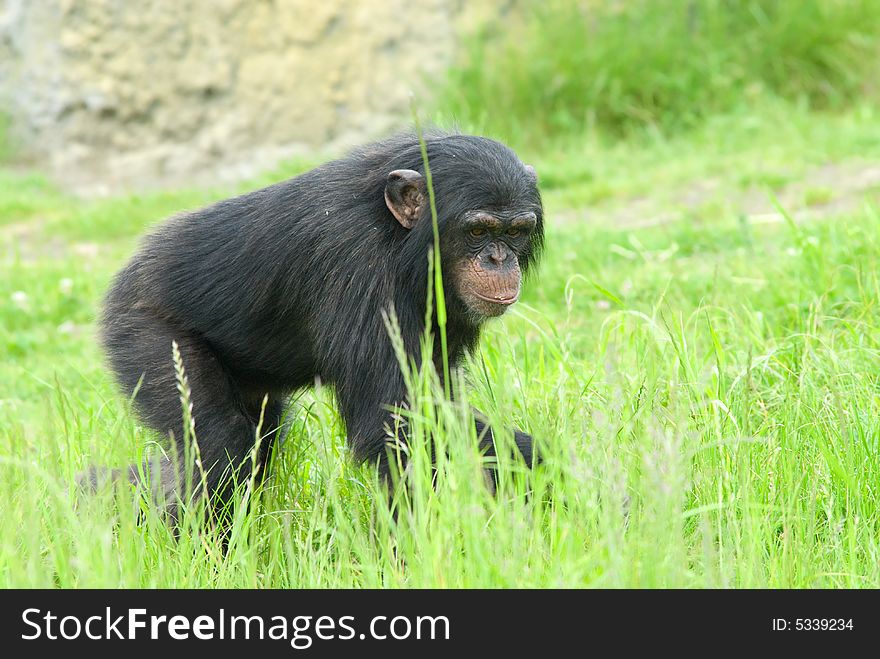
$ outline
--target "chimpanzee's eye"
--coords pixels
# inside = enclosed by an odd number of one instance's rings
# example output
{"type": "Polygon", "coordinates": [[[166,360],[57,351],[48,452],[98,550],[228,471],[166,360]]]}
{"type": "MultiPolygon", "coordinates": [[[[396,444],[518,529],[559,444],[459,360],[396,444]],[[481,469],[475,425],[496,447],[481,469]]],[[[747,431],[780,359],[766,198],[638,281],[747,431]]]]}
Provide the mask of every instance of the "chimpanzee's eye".
{"type": "Polygon", "coordinates": [[[469,230],[469,234],[473,237],[477,238],[485,235],[486,231],[483,227],[474,227],[469,230]]]}
{"type": "Polygon", "coordinates": [[[511,237],[516,237],[520,234],[520,230],[516,228],[512,228],[507,231],[507,235],[511,237]]]}

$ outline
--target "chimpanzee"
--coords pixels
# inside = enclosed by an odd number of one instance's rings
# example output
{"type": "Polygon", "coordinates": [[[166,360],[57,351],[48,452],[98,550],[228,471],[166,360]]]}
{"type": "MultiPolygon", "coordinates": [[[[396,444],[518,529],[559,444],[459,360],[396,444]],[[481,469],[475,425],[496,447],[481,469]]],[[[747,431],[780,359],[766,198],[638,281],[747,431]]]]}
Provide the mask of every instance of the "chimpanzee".
{"type": "MultiPolygon", "coordinates": [[[[368,146],[292,179],[168,219],[149,235],[131,261],[118,273],[108,293],[100,323],[102,341],[115,375],[143,422],[160,433],[183,437],[182,414],[172,358],[172,342],[177,342],[190,385],[197,438],[209,494],[222,496],[233,475],[240,481],[251,474],[255,433],[264,397],[268,396],[258,462],[263,468],[281,421],[284,397],[319,380],[333,386],[353,456],[359,461],[375,461],[387,479],[390,470],[387,447],[391,441],[406,441],[405,428],[396,430],[390,407],[406,404],[407,388],[389,336],[385,314],[394,310],[407,353],[418,361],[428,296],[429,251],[433,243],[433,225],[420,142],[415,135],[400,135],[368,146]]],[[[522,278],[538,257],[543,242],[542,205],[534,169],[522,163],[511,149],[491,139],[436,131],[425,137],[438,217],[443,284],[446,295],[448,357],[453,367],[476,344],[483,321],[501,314],[519,298],[522,278]]],[[[179,489],[173,459],[159,460],[157,476],[166,497],[179,489]]],[[[515,443],[528,465],[533,461],[531,436],[516,430],[515,443]]],[[[479,419],[476,428],[485,452],[493,454],[492,431],[479,419]]],[[[438,347],[433,355],[438,373],[443,373],[438,347]]],[[[139,470],[131,466],[127,476],[136,484],[139,470]]]]}

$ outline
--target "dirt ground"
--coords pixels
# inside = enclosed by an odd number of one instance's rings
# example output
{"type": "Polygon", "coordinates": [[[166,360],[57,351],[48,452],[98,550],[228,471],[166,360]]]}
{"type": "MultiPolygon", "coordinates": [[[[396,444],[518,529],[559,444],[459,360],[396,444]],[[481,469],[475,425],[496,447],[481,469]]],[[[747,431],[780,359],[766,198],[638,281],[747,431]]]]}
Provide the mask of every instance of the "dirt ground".
{"type": "Polygon", "coordinates": [[[744,188],[733,181],[715,178],[691,182],[676,189],[654,191],[645,195],[601,204],[593,208],[578,209],[555,214],[554,221],[561,223],[584,222],[630,229],[647,228],[720,211],[740,216],[754,224],[780,222],[784,218],[772,201],[774,197],[782,208],[796,220],[803,220],[844,215],[858,210],[867,202],[880,203],[880,163],[854,160],[837,163],[828,163],[807,171],[805,175],[774,190],[753,186],[744,188]]]}

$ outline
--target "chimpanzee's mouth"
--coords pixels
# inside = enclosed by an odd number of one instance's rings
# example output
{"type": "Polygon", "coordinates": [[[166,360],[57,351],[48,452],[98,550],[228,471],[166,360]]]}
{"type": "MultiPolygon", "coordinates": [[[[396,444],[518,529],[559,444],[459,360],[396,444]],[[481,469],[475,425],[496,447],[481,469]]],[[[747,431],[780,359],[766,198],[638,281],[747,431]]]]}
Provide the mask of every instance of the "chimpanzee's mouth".
{"type": "Polygon", "coordinates": [[[475,296],[484,301],[494,304],[505,306],[509,306],[513,304],[518,300],[519,293],[518,291],[510,295],[504,295],[497,297],[486,296],[476,292],[473,292],[475,296]]]}

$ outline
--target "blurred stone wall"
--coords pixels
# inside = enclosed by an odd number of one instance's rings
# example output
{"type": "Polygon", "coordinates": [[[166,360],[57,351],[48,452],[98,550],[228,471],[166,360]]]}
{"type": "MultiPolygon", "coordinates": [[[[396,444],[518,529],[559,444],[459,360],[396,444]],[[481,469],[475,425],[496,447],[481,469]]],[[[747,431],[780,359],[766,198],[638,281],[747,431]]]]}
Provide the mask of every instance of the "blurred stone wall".
{"type": "Polygon", "coordinates": [[[0,109],[12,118],[12,136],[20,152],[68,182],[98,181],[109,187],[179,180],[192,181],[249,175],[290,155],[307,150],[325,152],[409,123],[410,92],[427,109],[433,80],[440,81],[455,52],[456,41],[489,14],[501,11],[497,3],[457,0],[69,0],[0,0],[0,109]]]}

